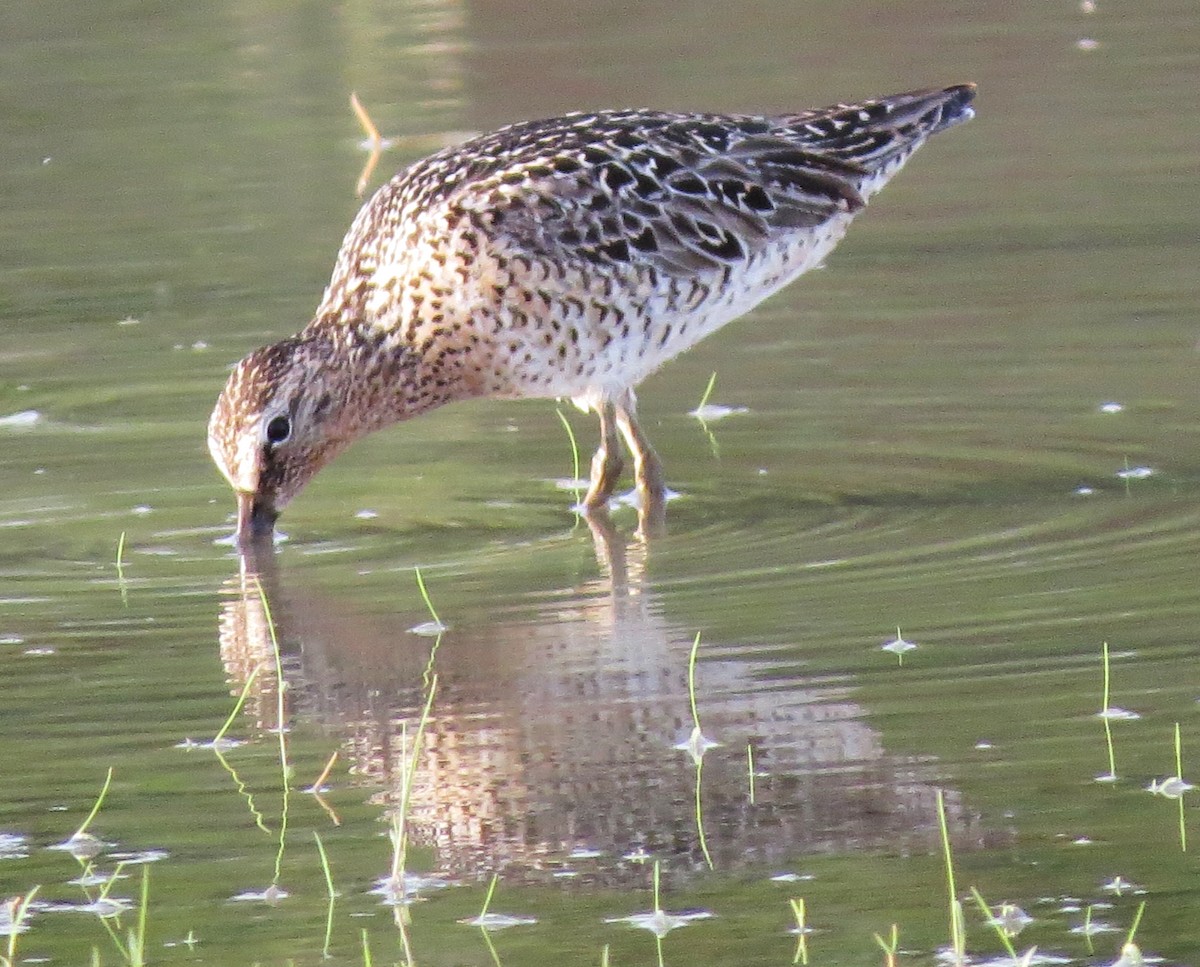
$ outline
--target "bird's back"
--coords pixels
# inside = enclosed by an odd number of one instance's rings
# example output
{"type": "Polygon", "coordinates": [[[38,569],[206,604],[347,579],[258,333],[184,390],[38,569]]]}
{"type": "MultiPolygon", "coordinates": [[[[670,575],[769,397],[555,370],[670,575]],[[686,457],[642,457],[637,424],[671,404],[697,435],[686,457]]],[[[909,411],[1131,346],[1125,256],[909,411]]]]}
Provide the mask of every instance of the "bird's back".
{"type": "Polygon", "coordinates": [[[520,123],[439,152],[399,173],[360,212],[347,236],[315,325],[366,324],[396,345],[425,357],[433,379],[462,387],[461,395],[574,396],[593,402],[635,385],[653,370],[822,260],[841,237],[853,216],[930,135],[971,116],[969,84],[776,117],[612,111],[520,123]]]}

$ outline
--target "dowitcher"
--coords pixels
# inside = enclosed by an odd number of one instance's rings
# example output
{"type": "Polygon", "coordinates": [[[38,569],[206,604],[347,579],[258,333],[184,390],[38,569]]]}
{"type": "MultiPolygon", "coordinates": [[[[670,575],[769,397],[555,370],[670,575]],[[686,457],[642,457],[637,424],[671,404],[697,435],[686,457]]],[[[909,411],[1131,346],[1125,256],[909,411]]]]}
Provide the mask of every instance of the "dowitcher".
{"type": "Polygon", "coordinates": [[[864,205],[930,135],[972,117],[973,85],[957,85],[778,116],[679,114],[640,110],[581,113],[512,125],[416,161],[377,191],[354,218],[315,317],[300,333],[250,353],[234,368],[211,416],[208,439],[213,458],[237,494],[239,542],[270,533],[280,511],[322,467],[360,436],[452,401],[478,397],[567,397],[600,415],[600,440],[584,505],[605,506],[622,470],[620,437],[632,455],[643,508],[661,506],[665,489],[661,465],[637,421],[634,390],[653,371],[823,260],[864,205]]]}

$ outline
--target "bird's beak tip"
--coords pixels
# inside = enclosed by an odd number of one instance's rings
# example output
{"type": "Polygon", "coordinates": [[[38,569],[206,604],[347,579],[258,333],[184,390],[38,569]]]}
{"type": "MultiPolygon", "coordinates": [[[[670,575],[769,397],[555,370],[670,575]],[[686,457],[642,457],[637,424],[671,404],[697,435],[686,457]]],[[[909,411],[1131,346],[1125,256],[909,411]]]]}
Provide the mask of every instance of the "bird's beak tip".
{"type": "Polygon", "coordinates": [[[236,496],[238,509],[236,538],[239,546],[248,547],[271,539],[278,513],[270,503],[254,493],[239,491],[236,496]]]}

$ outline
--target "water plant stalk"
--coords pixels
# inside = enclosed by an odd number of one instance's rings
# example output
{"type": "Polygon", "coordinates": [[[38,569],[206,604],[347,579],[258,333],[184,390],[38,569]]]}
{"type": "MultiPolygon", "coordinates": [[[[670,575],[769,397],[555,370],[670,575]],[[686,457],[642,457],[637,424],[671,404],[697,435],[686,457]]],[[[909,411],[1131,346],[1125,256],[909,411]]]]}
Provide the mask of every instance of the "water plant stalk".
{"type": "MultiPolygon", "coordinates": [[[[561,408],[556,408],[556,413],[565,430],[571,447],[572,459],[572,481],[580,481],[581,463],[579,446],[571,425],[561,408]]],[[[577,505],[580,500],[580,490],[577,486],[574,490],[577,505]]]]}
{"type": "Polygon", "coordinates": [[[281,653],[275,624],[265,588],[256,575],[254,579],[264,614],[270,638],[276,678],[276,724],[282,785],[282,794],[278,849],[276,855],[271,888],[277,890],[281,875],[283,858],[286,846],[291,786],[291,769],[288,758],[285,700],[284,696],[287,686],[283,673],[281,653]]]}
{"type": "Polygon", "coordinates": [[[70,838],[75,839],[83,836],[98,813],[105,799],[110,787],[114,772],[113,767],[110,766],[107,771],[106,778],[99,794],[90,812],[81,825],[70,838]]]}
{"type": "MultiPolygon", "coordinates": [[[[1175,776],[1183,783],[1181,734],[1180,723],[1176,722],[1174,728],[1174,740],[1176,771],[1175,776]]],[[[1184,802],[1184,796],[1182,791],[1178,798],[1179,828],[1179,833],[1181,852],[1186,852],[1187,848],[1184,802]]]]}
{"type": "Polygon", "coordinates": [[[753,747],[752,743],[747,742],[747,763],[749,794],[749,801],[751,805],[755,805],[756,800],[755,791],[755,771],[753,747]]]}
{"type": "Polygon", "coordinates": [[[889,940],[885,941],[881,935],[877,933],[873,934],[874,939],[884,952],[885,956],[885,967],[896,967],[896,963],[898,948],[898,924],[891,924],[889,940]]]}
{"type": "Polygon", "coordinates": [[[795,919],[798,939],[796,949],[793,958],[793,964],[799,963],[807,967],[808,961],[807,941],[806,908],[804,898],[791,898],[789,903],[795,919]]]}
{"type": "Polygon", "coordinates": [[[946,816],[943,791],[938,789],[936,795],[937,812],[944,857],[949,903],[949,913],[952,949],[957,963],[963,963],[965,955],[965,935],[962,906],[958,899],[954,872],[952,852],[946,816]]]}
{"type": "Polygon", "coordinates": [[[984,898],[975,886],[971,886],[970,891],[986,921],[992,925],[1007,953],[1015,961],[1019,958],[1000,917],[994,915],[984,898]]]}
{"type": "Polygon", "coordinates": [[[327,853],[319,833],[314,830],[313,833],[320,859],[327,890],[327,913],[322,956],[327,960],[330,956],[330,950],[336,893],[334,886],[327,853]]]}

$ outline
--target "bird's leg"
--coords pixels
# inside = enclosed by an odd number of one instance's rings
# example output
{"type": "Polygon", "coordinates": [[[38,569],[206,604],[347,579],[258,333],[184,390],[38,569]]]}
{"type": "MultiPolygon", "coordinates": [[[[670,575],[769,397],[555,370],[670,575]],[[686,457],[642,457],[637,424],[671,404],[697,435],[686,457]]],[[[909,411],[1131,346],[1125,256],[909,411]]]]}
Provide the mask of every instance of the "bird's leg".
{"type": "Polygon", "coordinates": [[[585,507],[591,509],[605,507],[623,470],[623,462],[620,452],[620,446],[613,404],[605,400],[596,408],[600,418],[600,444],[592,459],[589,489],[583,501],[585,507]]]}
{"type": "Polygon", "coordinates": [[[661,462],[641,429],[636,416],[636,400],[631,390],[627,391],[614,405],[617,424],[635,463],[635,482],[640,499],[639,516],[639,530],[643,537],[663,532],[665,528],[665,508],[666,486],[661,462]]]}

